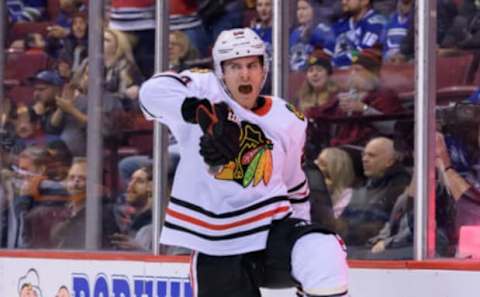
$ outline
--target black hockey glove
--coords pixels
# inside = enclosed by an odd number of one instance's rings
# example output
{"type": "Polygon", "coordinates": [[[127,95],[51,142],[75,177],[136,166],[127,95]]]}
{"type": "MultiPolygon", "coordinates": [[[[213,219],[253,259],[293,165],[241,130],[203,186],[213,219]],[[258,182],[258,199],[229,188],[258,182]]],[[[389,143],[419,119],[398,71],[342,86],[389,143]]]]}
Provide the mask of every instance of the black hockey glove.
{"type": "Polygon", "coordinates": [[[236,158],[240,150],[239,137],[240,139],[240,128],[238,124],[233,121],[228,119],[229,111],[229,106],[224,102],[212,105],[199,104],[196,110],[196,121],[200,126],[204,134],[200,139],[200,153],[209,166],[215,166],[224,165],[236,158]]]}

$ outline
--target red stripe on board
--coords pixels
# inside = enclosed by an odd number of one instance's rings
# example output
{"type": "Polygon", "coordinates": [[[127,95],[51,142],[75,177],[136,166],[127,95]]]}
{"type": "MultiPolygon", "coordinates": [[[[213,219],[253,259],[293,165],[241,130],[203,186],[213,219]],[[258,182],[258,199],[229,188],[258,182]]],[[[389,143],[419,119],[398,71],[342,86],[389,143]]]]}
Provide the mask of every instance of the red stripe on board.
{"type": "Polygon", "coordinates": [[[388,260],[382,261],[358,260],[348,260],[350,268],[367,269],[387,269],[432,270],[447,270],[470,271],[480,271],[480,260],[455,259],[437,259],[418,261],[397,261],[393,260],[389,261],[388,260]]]}
{"type": "Polygon", "coordinates": [[[138,253],[114,252],[109,251],[107,252],[96,252],[74,251],[38,251],[16,250],[0,250],[0,258],[33,258],[46,259],[91,260],[124,261],[160,262],[185,263],[190,263],[190,256],[172,256],[162,255],[158,256],[138,253]]]}
{"type": "MultiPolygon", "coordinates": [[[[68,251],[37,251],[15,250],[0,250],[0,258],[31,258],[46,259],[89,260],[126,261],[158,262],[159,263],[190,263],[191,256],[168,256],[162,255],[158,256],[150,255],[120,252],[121,253],[103,252],[68,251]]],[[[480,260],[443,259],[441,260],[407,261],[378,261],[356,260],[349,260],[349,267],[355,269],[418,269],[439,270],[472,271],[480,271],[480,260]]]]}
{"type": "Polygon", "coordinates": [[[225,230],[259,221],[265,218],[272,217],[277,214],[290,211],[290,207],[284,206],[276,209],[265,212],[255,216],[227,224],[213,224],[200,220],[188,215],[175,211],[171,209],[167,209],[166,213],[171,216],[180,220],[182,220],[190,223],[196,225],[212,230],[225,230]]]}

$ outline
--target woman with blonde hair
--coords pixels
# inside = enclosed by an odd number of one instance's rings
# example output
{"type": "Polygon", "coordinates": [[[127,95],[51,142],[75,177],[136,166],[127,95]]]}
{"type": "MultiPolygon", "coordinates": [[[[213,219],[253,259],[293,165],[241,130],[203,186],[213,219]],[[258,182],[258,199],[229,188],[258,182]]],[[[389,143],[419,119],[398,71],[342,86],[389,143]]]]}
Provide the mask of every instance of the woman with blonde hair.
{"type": "Polygon", "coordinates": [[[129,40],[125,34],[119,31],[111,29],[105,29],[104,34],[104,50],[105,78],[105,89],[111,93],[116,94],[122,99],[127,99],[134,100],[138,99],[138,95],[139,87],[143,80],[143,78],[134,60],[132,51],[129,40]]]}
{"type": "Polygon", "coordinates": [[[192,44],[189,38],[186,34],[179,30],[170,32],[169,37],[169,68],[179,72],[187,68],[189,63],[198,58],[198,51],[192,44]]]}
{"type": "Polygon", "coordinates": [[[352,193],[352,187],[356,181],[356,177],[351,157],[347,152],[339,148],[333,147],[329,147],[322,150],[315,161],[316,164],[322,173],[329,193],[331,198],[335,218],[339,218],[343,211],[350,202],[352,193]]]}

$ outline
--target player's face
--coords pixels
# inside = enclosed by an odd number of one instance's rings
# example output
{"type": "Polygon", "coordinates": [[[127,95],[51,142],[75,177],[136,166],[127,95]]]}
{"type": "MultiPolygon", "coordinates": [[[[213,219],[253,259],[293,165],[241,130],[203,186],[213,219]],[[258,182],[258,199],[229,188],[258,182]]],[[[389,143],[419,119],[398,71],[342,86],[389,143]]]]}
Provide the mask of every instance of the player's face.
{"type": "Polygon", "coordinates": [[[328,75],[327,70],[323,67],[319,65],[311,65],[307,70],[307,75],[306,75],[308,83],[310,84],[312,88],[316,90],[320,90],[324,89],[327,83],[328,79],[328,75]]]}
{"type": "Polygon", "coordinates": [[[300,0],[302,1],[298,1],[297,8],[297,18],[298,22],[300,25],[304,25],[309,23],[313,21],[313,19],[314,15],[312,6],[306,1],[300,0]]]}
{"type": "Polygon", "coordinates": [[[245,57],[228,60],[223,63],[224,81],[234,100],[246,109],[251,109],[255,106],[257,98],[260,93],[262,83],[265,73],[259,56],[252,56],[248,57],[245,57]]]}
{"type": "Polygon", "coordinates": [[[271,22],[272,14],[272,0],[257,0],[256,6],[256,10],[259,18],[262,22],[267,23],[271,22]]]}

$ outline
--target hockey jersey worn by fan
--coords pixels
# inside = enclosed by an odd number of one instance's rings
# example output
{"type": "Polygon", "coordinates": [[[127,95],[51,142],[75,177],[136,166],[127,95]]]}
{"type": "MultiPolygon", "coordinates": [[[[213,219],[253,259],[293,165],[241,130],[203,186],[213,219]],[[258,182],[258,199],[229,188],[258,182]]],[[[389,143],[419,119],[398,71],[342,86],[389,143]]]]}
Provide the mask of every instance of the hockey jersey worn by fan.
{"type": "Polygon", "coordinates": [[[383,16],[370,9],[362,18],[356,22],[350,17],[341,19],[333,25],[333,29],[336,40],[327,47],[331,52],[333,56],[333,62],[336,67],[342,67],[351,65],[352,61],[352,54],[360,52],[364,49],[372,47],[375,43],[380,42],[380,38],[383,33],[386,21],[383,16]]]}
{"type": "Polygon", "coordinates": [[[176,172],[172,191],[161,236],[161,242],[170,245],[179,245],[210,255],[234,255],[264,249],[271,223],[291,215],[309,220],[308,185],[301,167],[301,160],[305,137],[306,121],[302,115],[280,98],[272,97],[264,97],[264,105],[254,112],[243,108],[227,94],[218,78],[209,70],[196,70],[176,74],[169,72],[161,73],[143,84],[140,91],[141,106],[146,117],[166,124],[177,140],[180,148],[180,159],[176,172]],[[199,152],[199,142],[203,133],[199,125],[187,122],[181,112],[186,97],[192,97],[209,100],[211,104],[226,102],[230,108],[229,118],[237,123],[241,130],[239,155],[215,172],[210,171],[199,152]]]}

